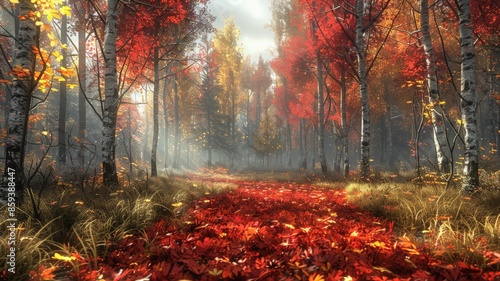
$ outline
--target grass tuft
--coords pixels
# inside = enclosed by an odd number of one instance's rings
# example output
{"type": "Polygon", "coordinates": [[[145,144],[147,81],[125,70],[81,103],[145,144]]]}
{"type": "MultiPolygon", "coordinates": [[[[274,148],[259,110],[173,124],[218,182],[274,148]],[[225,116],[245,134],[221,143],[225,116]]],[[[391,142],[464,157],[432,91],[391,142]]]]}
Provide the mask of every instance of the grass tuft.
{"type": "MultiPolygon", "coordinates": [[[[147,181],[140,179],[113,190],[108,189],[102,186],[87,190],[69,186],[55,188],[50,192],[46,191],[40,201],[41,218],[37,221],[29,202],[24,202],[17,211],[19,223],[17,231],[18,249],[16,255],[16,280],[29,280],[30,274],[39,276],[54,272],[54,276],[71,273],[78,278],[81,267],[85,265],[87,269],[98,269],[99,257],[105,257],[110,247],[130,235],[144,235],[145,229],[156,221],[163,220],[169,223],[175,223],[194,200],[203,196],[218,194],[235,188],[235,184],[225,183],[195,182],[172,177],[157,177],[147,181]]],[[[7,264],[7,213],[3,206],[0,210],[1,229],[0,234],[0,280],[6,279],[7,264]]]]}
{"type": "Polygon", "coordinates": [[[471,197],[463,194],[457,189],[447,189],[441,185],[428,185],[418,188],[413,183],[386,183],[378,184],[352,183],[347,185],[346,190],[348,202],[375,215],[395,222],[396,235],[405,235],[412,238],[414,242],[429,250],[436,256],[448,262],[462,261],[484,268],[491,268],[490,262],[485,256],[486,251],[500,252],[500,190],[485,190],[471,197]]]}

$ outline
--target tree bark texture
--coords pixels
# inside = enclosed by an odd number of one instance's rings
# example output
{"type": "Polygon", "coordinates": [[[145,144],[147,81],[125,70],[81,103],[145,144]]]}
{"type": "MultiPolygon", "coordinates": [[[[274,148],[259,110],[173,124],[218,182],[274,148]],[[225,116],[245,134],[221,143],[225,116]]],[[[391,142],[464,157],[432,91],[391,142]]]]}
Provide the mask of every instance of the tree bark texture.
{"type": "Polygon", "coordinates": [[[5,148],[5,168],[2,180],[2,189],[0,195],[0,203],[7,203],[8,192],[14,191],[17,205],[23,201],[24,181],[24,160],[26,144],[27,128],[32,94],[34,90],[34,82],[33,78],[36,60],[36,56],[32,51],[32,47],[36,47],[39,36],[39,30],[35,24],[35,18],[27,15],[35,13],[35,8],[33,3],[29,0],[21,0],[19,4],[20,16],[26,16],[19,23],[19,30],[17,35],[13,61],[13,66],[22,68],[26,75],[24,76],[18,76],[13,79],[9,113],[7,138],[5,148]],[[15,186],[15,190],[9,189],[9,185],[12,181],[15,186]],[[9,175],[10,171],[14,173],[9,175]]]}
{"type": "Polygon", "coordinates": [[[346,179],[349,175],[349,161],[348,136],[347,115],[346,117],[347,111],[346,109],[347,105],[347,98],[346,73],[344,68],[342,68],[341,75],[341,86],[340,99],[341,129],[342,137],[343,151],[342,156],[343,154],[343,178],[346,179]]]}
{"type": "Polygon", "coordinates": [[[179,100],[177,75],[174,75],[174,82],[173,86],[174,90],[174,144],[173,163],[173,167],[175,168],[179,168],[180,164],[180,121],[179,104],[179,100]]]}
{"type": "Polygon", "coordinates": [[[151,176],[155,177],[158,175],[157,168],[157,152],[159,133],[159,79],[160,81],[159,74],[159,52],[158,47],[154,47],[154,62],[153,60],[154,67],[154,74],[153,97],[153,134],[151,156],[151,176]]]}
{"type": "Polygon", "coordinates": [[[103,121],[102,144],[103,172],[103,181],[106,186],[110,186],[118,184],[118,180],[116,168],[115,153],[116,141],[115,136],[119,101],[118,92],[117,69],[116,50],[118,15],[118,0],[108,0],[108,6],[107,10],[104,43],[105,75],[105,96],[103,121]]]}
{"type": "Polygon", "coordinates": [[[477,122],[476,117],[477,103],[475,89],[476,91],[476,80],[475,57],[472,26],[470,10],[470,0],[458,0],[460,41],[461,49],[461,96],[462,122],[464,122],[465,134],[465,145],[463,179],[463,188],[466,192],[471,193],[475,192],[479,187],[478,167],[477,122]]]}
{"type": "Polygon", "coordinates": [[[438,89],[438,83],[435,52],[432,45],[432,41],[429,24],[429,11],[428,0],[420,0],[421,17],[420,20],[423,46],[426,60],[426,77],[429,95],[429,102],[431,106],[431,115],[433,130],[433,137],[439,171],[443,173],[449,173],[451,168],[451,155],[446,133],[444,113],[441,103],[441,98],[438,89]]]}
{"type": "Polygon", "coordinates": [[[307,169],[307,141],[306,124],[305,126],[306,120],[303,118],[300,119],[299,135],[300,155],[300,159],[299,168],[303,169],[307,169]]]}
{"type": "Polygon", "coordinates": [[[317,74],[317,108],[318,116],[317,114],[318,120],[318,157],[320,162],[321,170],[322,174],[327,175],[327,166],[325,154],[325,146],[324,142],[325,132],[324,109],[323,104],[324,97],[323,84],[323,68],[319,48],[316,52],[317,74]]]}
{"type": "Polygon", "coordinates": [[[83,169],[85,163],[86,123],[86,95],[85,95],[87,79],[86,70],[86,33],[84,28],[81,28],[78,32],[78,76],[79,84],[78,107],[78,114],[79,118],[78,125],[78,138],[80,146],[78,149],[77,157],[80,165],[83,169]]]}
{"type": "Polygon", "coordinates": [[[363,18],[364,4],[364,0],[356,0],[356,40],[355,42],[357,51],[358,71],[358,76],[360,87],[361,111],[361,143],[360,152],[361,150],[360,166],[361,178],[367,180],[370,174],[370,112],[368,94],[367,83],[366,54],[364,38],[363,18]]]}
{"type": "MultiPolygon", "coordinates": [[[[66,77],[60,80],[59,91],[59,109],[58,132],[58,158],[59,164],[63,165],[66,164],[66,126],[67,104],[67,84],[66,77]]],[[[67,22],[68,20],[66,15],[63,14],[61,24],[61,44],[67,45],[68,38],[67,33],[67,22]]],[[[67,68],[67,51],[64,47],[61,51],[62,58],[61,63],[61,67],[67,68]]]]}

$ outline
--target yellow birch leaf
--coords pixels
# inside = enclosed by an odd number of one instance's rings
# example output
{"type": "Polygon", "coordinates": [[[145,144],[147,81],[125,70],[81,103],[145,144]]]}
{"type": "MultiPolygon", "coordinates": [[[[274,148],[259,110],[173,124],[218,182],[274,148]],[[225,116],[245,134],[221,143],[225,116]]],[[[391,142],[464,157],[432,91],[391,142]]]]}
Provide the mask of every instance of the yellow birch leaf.
{"type": "Polygon", "coordinates": [[[59,260],[60,260],[68,262],[74,260],[75,260],[77,259],[73,256],[69,257],[67,256],[63,256],[57,253],[55,253],[53,258],[59,260]]]}
{"type": "Polygon", "coordinates": [[[65,16],[71,17],[71,8],[68,6],[64,6],[60,8],[59,11],[62,15],[67,15],[65,16]]]}

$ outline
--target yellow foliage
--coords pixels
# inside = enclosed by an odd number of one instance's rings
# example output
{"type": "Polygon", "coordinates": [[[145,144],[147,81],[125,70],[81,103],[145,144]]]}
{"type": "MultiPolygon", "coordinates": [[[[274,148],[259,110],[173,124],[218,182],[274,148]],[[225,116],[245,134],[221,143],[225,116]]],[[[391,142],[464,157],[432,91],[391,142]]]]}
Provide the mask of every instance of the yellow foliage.
{"type": "Polygon", "coordinates": [[[63,256],[57,253],[55,253],[53,258],[59,260],[65,261],[68,262],[74,260],[75,260],[77,259],[73,256],[67,257],[69,256],[63,256]]]}

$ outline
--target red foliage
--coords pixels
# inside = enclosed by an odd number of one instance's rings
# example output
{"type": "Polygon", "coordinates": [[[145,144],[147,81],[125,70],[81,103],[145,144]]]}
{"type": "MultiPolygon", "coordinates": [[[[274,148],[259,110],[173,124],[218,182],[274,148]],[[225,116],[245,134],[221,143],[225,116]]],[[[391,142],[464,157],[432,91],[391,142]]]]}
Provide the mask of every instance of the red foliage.
{"type": "MultiPolygon", "coordinates": [[[[146,237],[128,237],[114,247],[101,264],[99,272],[103,280],[135,280],[146,276],[151,280],[322,280],[493,280],[500,274],[492,272],[483,272],[479,269],[462,263],[453,265],[445,264],[430,257],[408,239],[403,238],[395,239],[392,234],[393,224],[379,220],[365,213],[358,212],[356,208],[345,203],[343,191],[321,189],[309,184],[262,182],[236,182],[240,188],[229,193],[196,200],[183,219],[184,227],[174,228],[161,221],[150,227],[146,232],[146,237]]],[[[90,274],[96,272],[87,272],[83,264],[81,273],[90,274]]],[[[87,280],[83,275],[80,280],[87,280]]]]}

